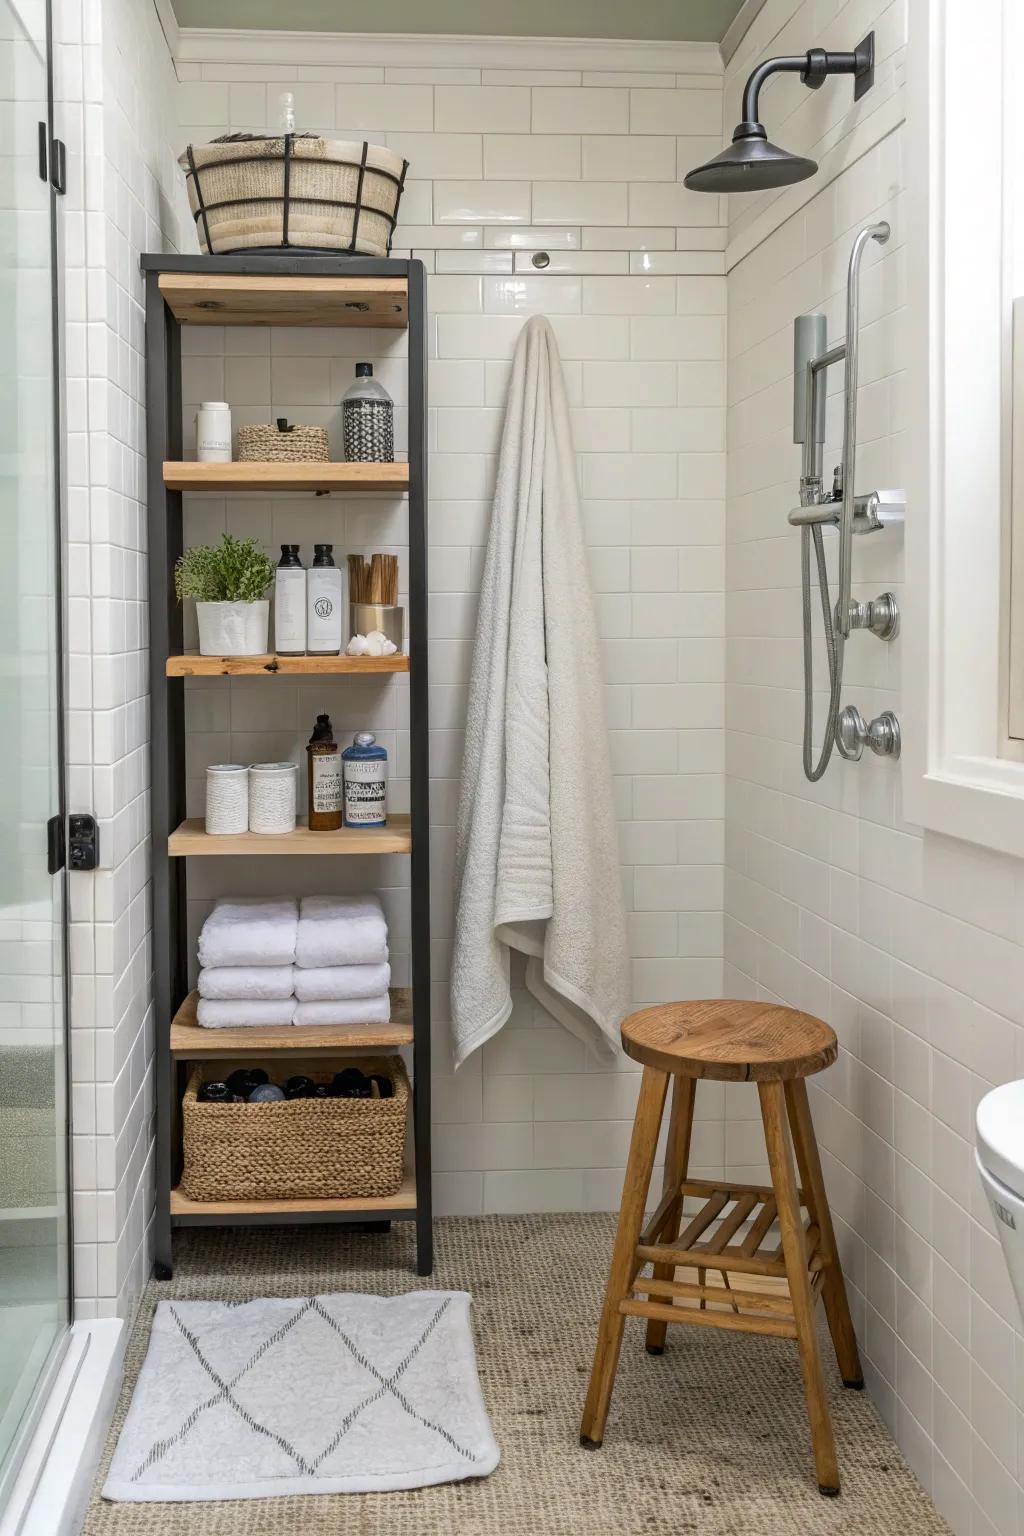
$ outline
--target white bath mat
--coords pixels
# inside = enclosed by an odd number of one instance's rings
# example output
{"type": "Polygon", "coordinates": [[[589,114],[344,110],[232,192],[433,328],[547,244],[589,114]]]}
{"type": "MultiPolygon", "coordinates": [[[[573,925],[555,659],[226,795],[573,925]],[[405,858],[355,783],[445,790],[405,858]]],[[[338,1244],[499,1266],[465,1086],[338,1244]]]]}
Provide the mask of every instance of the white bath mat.
{"type": "Polygon", "coordinates": [[[494,1470],[500,1460],[478,1383],[467,1293],[423,1290],[389,1299],[345,1293],[232,1305],[218,1302],[161,1302],[156,1309],[149,1348],[102,1493],[116,1501],[185,1501],[403,1489],[483,1476],[494,1470]]]}

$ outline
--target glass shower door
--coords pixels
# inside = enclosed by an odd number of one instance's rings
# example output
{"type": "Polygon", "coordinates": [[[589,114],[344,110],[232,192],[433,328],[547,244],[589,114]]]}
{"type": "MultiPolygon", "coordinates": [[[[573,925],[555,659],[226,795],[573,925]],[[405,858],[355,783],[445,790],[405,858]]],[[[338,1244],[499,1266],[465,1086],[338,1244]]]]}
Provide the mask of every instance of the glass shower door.
{"type": "Polygon", "coordinates": [[[65,1026],[65,940],[64,875],[49,873],[48,827],[63,810],[58,550],[59,531],[54,354],[54,214],[50,185],[41,174],[41,147],[49,138],[49,79],[46,7],[37,0],[0,0],[0,430],[0,1501],[67,1331],[69,1306],[65,1026]]]}

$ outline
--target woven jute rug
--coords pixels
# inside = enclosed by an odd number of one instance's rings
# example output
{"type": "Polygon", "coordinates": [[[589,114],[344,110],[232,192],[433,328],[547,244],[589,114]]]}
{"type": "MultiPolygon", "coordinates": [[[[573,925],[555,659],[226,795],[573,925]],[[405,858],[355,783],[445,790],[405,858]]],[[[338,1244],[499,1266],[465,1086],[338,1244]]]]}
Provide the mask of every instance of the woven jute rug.
{"type": "Polygon", "coordinates": [[[437,1223],[437,1266],[429,1282],[414,1279],[412,1230],[397,1227],[388,1235],[346,1234],[342,1228],[190,1231],[177,1236],[175,1280],[146,1289],[128,1351],[125,1388],[84,1527],[85,1536],[358,1536],[387,1530],[388,1536],[663,1536],[950,1536],[946,1527],[900,1455],[866,1393],[846,1392],[826,1355],[843,1485],[841,1498],[826,1501],[817,1493],[795,1344],[683,1327],[670,1330],[665,1355],[652,1359],[643,1350],[643,1322],[629,1320],[604,1448],[582,1450],[577,1434],[614,1226],[611,1216],[571,1214],[565,1216],[444,1220],[437,1223]],[[156,1301],[205,1299],[229,1302],[346,1290],[392,1296],[420,1286],[470,1291],[481,1386],[503,1461],[489,1478],[408,1491],[195,1504],[113,1504],[99,1496],[147,1343],[156,1301]]]}

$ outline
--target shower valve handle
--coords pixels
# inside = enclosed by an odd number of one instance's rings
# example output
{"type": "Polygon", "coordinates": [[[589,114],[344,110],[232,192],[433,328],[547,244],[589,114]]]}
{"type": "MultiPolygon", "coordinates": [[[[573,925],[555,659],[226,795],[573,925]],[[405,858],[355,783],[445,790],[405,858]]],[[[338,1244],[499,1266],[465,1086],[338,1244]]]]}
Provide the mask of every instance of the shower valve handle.
{"type": "Polygon", "coordinates": [[[837,725],[837,741],[843,757],[849,760],[859,761],[866,745],[876,755],[899,759],[901,748],[901,733],[898,719],[892,711],[885,711],[867,724],[857,706],[848,705],[841,711],[837,725]]]}
{"type": "Polygon", "coordinates": [[[848,608],[849,630],[867,630],[881,640],[889,642],[896,638],[900,625],[900,614],[897,600],[893,592],[886,592],[874,599],[863,602],[851,598],[848,608]]]}

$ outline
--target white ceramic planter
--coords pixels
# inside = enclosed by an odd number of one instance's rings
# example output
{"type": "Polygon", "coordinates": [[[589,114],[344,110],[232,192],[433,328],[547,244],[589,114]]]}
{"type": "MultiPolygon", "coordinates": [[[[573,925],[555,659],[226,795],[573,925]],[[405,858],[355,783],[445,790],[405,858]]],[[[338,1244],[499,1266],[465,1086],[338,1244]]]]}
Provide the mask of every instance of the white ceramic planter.
{"type": "Polygon", "coordinates": [[[202,656],[247,656],[267,653],[269,644],[269,599],[253,602],[197,602],[196,606],[199,636],[199,651],[202,656]]]}

